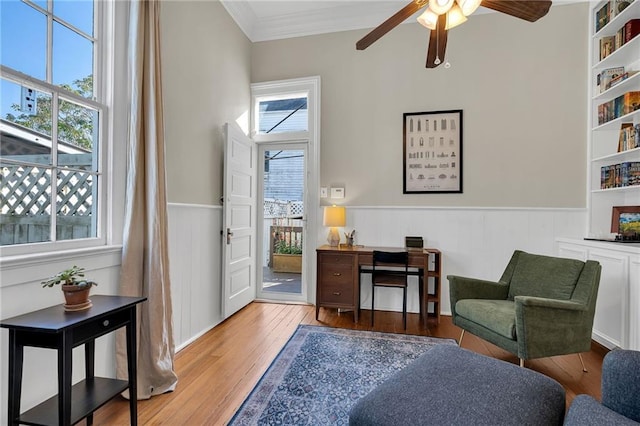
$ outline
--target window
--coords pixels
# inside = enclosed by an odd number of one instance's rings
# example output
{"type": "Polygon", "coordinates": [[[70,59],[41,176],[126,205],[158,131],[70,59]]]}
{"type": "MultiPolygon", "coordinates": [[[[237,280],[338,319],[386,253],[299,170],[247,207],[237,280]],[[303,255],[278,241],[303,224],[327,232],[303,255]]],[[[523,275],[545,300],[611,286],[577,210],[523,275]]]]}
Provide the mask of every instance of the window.
{"type": "Polygon", "coordinates": [[[258,126],[257,130],[258,134],[271,134],[289,132],[308,131],[308,119],[307,94],[293,94],[285,97],[267,98],[261,98],[257,99],[257,122],[258,126]]]}
{"type": "Polygon", "coordinates": [[[100,22],[100,2],[96,0],[60,0],[38,1],[1,1],[0,6],[0,60],[2,65],[0,111],[0,245],[9,246],[91,239],[90,244],[95,245],[97,238],[104,238],[99,208],[104,204],[104,174],[102,157],[107,131],[104,118],[107,110],[103,94],[102,74],[96,64],[104,63],[100,55],[102,51],[96,23],[100,22]]]}

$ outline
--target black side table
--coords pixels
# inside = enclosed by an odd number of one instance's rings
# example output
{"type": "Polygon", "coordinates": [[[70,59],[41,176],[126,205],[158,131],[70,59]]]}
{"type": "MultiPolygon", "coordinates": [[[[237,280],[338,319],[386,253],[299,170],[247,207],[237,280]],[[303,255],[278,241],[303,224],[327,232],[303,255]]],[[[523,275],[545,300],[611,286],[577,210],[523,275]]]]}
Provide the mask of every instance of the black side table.
{"type": "Polygon", "coordinates": [[[130,394],[130,410],[131,426],[137,424],[136,304],[146,301],[146,297],[129,297],[96,295],[90,297],[93,305],[90,309],[78,312],[65,312],[62,304],[0,321],[0,327],[9,328],[9,350],[8,421],[10,425],[26,424],[39,425],[57,424],[62,425],[72,425],[86,417],[89,425],[93,423],[93,412],[115,396],[128,389],[130,394]],[[58,350],[58,394],[24,413],[20,414],[24,346],[54,349],[58,350]],[[95,339],[124,326],[126,327],[128,375],[128,381],[97,377],[94,377],[95,339]],[[86,378],[72,387],[72,349],[81,344],[85,345],[86,378]]]}

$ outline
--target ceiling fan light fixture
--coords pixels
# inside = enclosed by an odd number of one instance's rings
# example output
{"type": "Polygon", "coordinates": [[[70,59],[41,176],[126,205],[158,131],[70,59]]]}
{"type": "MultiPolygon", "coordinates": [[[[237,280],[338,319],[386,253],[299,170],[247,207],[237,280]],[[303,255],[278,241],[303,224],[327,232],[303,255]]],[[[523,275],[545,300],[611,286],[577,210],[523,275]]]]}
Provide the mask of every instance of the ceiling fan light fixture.
{"type": "Polygon", "coordinates": [[[481,4],[481,0],[456,0],[464,16],[468,16],[472,14],[480,5],[481,4]]]}
{"type": "Polygon", "coordinates": [[[430,0],[428,7],[431,11],[437,15],[441,15],[448,12],[454,4],[454,0],[430,0]]]}
{"type": "Polygon", "coordinates": [[[425,12],[418,17],[417,20],[420,24],[427,28],[431,30],[435,30],[438,17],[435,13],[428,8],[426,8],[425,12]]]}
{"type": "Polygon", "coordinates": [[[467,21],[466,17],[463,13],[460,7],[456,4],[451,8],[447,14],[447,17],[445,29],[447,30],[455,27],[467,21]]]}

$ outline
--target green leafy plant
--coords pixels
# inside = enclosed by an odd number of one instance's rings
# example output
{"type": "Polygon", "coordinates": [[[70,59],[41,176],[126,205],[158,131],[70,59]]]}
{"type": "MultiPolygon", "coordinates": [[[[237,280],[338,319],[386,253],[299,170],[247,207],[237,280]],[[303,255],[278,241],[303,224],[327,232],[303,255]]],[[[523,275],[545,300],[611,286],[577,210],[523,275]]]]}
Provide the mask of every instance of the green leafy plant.
{"type": "Polygon", "coordinates": [[[283,240],[280,240],[275,243],[275,254],[281,254],[302,255],[302,248],[296,244],[287,244],[287,242],[283,240]]]}
{"type": "Polygon", "coordinates": [[[43,287],[52,287],[59,284],[66,285],[71,285],[83,287],[90,287],[94,285],[97,286],[96,282],[84,279],[84,272],[85,268],[74,266],[60,272],[46,280],[41,282],[43,287]]]}

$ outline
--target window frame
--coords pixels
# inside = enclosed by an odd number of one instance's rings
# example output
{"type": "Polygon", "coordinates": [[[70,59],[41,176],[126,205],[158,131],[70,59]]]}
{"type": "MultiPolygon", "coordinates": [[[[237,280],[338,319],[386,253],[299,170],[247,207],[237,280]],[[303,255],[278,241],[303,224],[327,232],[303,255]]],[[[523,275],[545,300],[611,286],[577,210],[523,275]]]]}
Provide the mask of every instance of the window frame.
{"type": "MultiPolygon", "coordinates": [[[[57,149],[52,149],[52,163],[41,166],[51,170],[52,175],[51,184],[52,211],[51,220],[51,235],[54,240],[48,241],[1,246],[0,265],[4,266],[15,262],[22,263],[26,257],[41,256],[54,256],[59,257],[61,252],[73,253],[77,250],[88,249],[95,250],[119,240],[113,236],[113,207],[110,202],[114,197],[114,187],[112,179],[113,157],[109,154],[113,149],[114,120],[110,113],[114,99],[113,90],[115,51],[116,47],[114,25],[116,14],[116,2],[106,2],[94,0],[93,29],[92,39],[94,52],[92,64],[93,68],[93,98],[86,98],[52,84],[52,36],[54,19],[52,13],[27,0],[23,2],[47,15],[47,81],[41,80],[0,64],[0,73],[4,79],[20,85],[25,85],[46,93],[52,93],[52,148],[57,146],[58,101],[62,100],[69,101],[96,110],[99,116],[97,133],[99,138],[98,145],[93,154],[96,158],[97,170],[89,171],[95,180],[96,226],[96,237],[65,240],[55,240],[56,227],[57,214],[53,214],[55,210],[56,186],[58,172],[69,168],[59,168],[57,164],[57,149]]],[[[87,35],[86,33],[60,19],[54,20],[87,35]]],[[[52,9],[52,2],[48,2],[48,8],[52,9]]],[[[10,161],[15,164],[20,162],[10,161]]]]}

